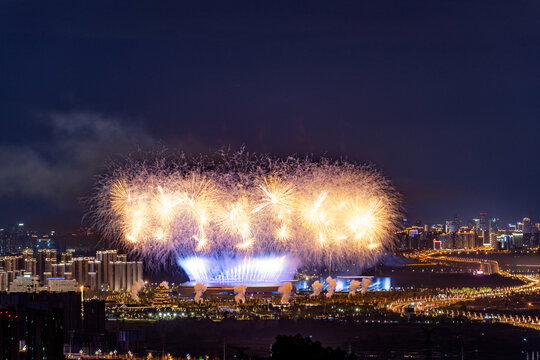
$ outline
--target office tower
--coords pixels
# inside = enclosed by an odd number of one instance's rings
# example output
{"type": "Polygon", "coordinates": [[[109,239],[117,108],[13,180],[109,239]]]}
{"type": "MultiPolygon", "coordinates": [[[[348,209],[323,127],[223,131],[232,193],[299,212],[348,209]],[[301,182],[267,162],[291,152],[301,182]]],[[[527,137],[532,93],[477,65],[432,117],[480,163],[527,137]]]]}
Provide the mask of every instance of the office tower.
{"type": "Polygon", "coordinates": [[[499,249],[497,239],[498,234],[495,232],[489,232],[489,238],[490,246],[494,249],[499,249]]]}
{"type": "Polygon", "coordinates": [[[447,232],[454,233],[458,231],[459,229],[459,222],[456,218],[455,220],[449,221],[447,221],[447,232]]]}
{"type": "Polygon", "coordinates": [[[491,244],[490,234],[488,230],[482,230],[480,231],[481,235],[481,243],[478,244],[478,246],[490,246],[491,244]]]}
{"type": "Polygon", "coordinates": [[[4,235],[4,240],[2,244],[2,250],[4,254],[8,254],[14,252],[19,252],[23,250],[26,246],[28,241],[28,232],[25,228],[23,223],[18,223],[16,224],[10,224],[8,225],[4,235]]]}
{"type": "Polygon", "coordinates": [[[525,217],[522,222],[523,224],[523,233],[529,234],[533,232],[533,226],[530,219],[531,218],[525,217]]]}
{"type": "Polygon", "coordinates": [[[489,229],[490,233],[496,233],[499,229],[499,225],[500,219],[496,218],[491,218],[489,222],[489,229]]]}
{"type": "Polygon", "coordinates": [[[479,228],[483,230],[489,230],[488,215],[487,213],[480,213],[479,216],[479,228]]]}

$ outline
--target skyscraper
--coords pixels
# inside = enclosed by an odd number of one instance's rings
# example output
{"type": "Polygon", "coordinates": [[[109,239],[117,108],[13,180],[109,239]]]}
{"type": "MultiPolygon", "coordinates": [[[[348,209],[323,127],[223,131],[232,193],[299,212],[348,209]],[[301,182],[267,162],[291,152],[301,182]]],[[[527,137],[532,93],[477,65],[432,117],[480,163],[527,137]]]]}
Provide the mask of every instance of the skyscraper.
{"type": "Polygon", "coordinates": [[[493,217],[495,218],[491,218],[489,222],[489,229],[490,233],[496,233],[499,229],[499,225],[500,219],[493,217]]]}
{"type": "Polygon", "coordinates": [[[479,216],[479,228],[482,230],[489,230],[488,215],[487,213],[480,213],[479,216]]]}
{"type": "Polygon", "coordinates": [[[522,221],[523,225],[523,233],[525,234],[529,234],[533,232],[533,226],[529,217],[524,217],[522,221]]]}

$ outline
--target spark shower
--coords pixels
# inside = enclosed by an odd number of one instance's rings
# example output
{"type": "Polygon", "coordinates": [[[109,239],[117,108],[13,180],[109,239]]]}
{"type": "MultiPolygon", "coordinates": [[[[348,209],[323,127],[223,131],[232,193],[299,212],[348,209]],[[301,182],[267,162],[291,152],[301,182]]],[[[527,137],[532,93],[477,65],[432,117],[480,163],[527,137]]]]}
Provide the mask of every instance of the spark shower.
{"type": "MultiPolygon", "coordinates": [[[[188,157],[183,154],[174,157],[154,155],[128,159],[110,164],[108,171],[97,179],[94,196],[88,200],[89,214],[95,227],[108,237],[120,242],[132,252],[145,258],[153,264],[182,263],[198,264],[196,258],[203,259],[250,259],[272,256],[279,258],[283,255],[299,260],[303,267],[332,266],[361,266],[376,258],[391,244],[400,214],[400,197],[388,180],[372,167],[339,160],[302,158],[291,156],[284,159],[263,155],[249,153],[242,149],[237,152],[222,151],[213,156],[188,157]]],[[[271,268],[264,262],[265,271],[271,268]]]]}

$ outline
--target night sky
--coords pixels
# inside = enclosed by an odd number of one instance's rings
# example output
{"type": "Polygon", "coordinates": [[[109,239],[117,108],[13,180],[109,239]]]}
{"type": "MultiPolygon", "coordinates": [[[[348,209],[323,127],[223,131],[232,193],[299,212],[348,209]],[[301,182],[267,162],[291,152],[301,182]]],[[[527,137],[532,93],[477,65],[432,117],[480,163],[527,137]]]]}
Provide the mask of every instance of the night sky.
{"type": "Polygon", "coordinates": [[[24,221],[32,228],[68,229],[80,225],[83,209],[78,199],[89,193],[95,174],[101,171],[105,162],[138,149],[166,147],[172,150],[209,153],[227,145],[283,156],[291,153],[320,155],[376,164],[404,195],[407,218],[432,223],[452,218],[455,213],[466,221],[483,211],[512,223],[525,216],[540,218],[539,162],[540,100],[540,2],[535,0],[491,1],[313,1],[305,2],[151,1],[147,2],[87,1],[2,1],[0,5],[0,224],[24,221]]]}

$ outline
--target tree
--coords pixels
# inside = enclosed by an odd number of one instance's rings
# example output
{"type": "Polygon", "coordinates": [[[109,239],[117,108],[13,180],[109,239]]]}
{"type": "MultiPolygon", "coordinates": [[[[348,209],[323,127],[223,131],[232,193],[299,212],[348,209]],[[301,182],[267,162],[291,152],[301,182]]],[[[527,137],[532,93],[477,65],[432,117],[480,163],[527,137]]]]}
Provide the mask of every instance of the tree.
{"type": "Polygon", "coordinates": [[[358,358],[353,354],[348,354],[339,348],[335,349],[328,347],[324,348],[319,341],[313,342],[309,337],[304,338],[299,334],[293,336],[285,335],[278,335],[276,338],[276,342],[272,345],[271,352],[271,359],[284,360],[296,360],[300,359],[323,360],[355,360],[358,358]]]}

